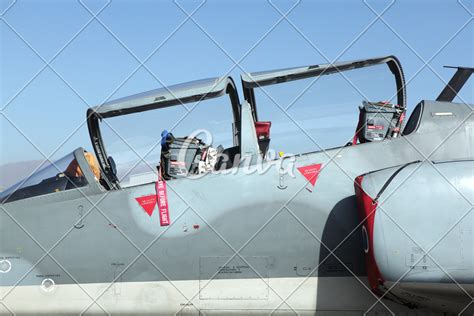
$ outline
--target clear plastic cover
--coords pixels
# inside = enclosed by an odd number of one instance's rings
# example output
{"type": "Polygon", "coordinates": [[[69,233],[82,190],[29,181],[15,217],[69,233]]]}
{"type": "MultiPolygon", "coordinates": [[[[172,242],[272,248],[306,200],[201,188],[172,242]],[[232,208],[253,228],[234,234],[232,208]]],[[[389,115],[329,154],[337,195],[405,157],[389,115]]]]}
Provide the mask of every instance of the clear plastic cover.
{"type": "Polygon", "coordinates": [[[85,186],[87,185],[87,181],[73,153],[71,153],[52,163],[45,161],[39,169],[24,180],[20,181],[4,191],[0,195],[0,202],[4,203],[46,194],[58,192],[85,186]]]}

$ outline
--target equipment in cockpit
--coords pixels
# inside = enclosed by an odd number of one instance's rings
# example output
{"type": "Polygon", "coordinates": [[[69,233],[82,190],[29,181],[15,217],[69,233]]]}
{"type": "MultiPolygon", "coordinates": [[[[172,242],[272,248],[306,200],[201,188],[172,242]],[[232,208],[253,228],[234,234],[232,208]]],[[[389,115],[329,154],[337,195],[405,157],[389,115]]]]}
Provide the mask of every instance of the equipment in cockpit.
{"type": "Polygon", "coordinates": [[[360,113],[356,135],[360,143],[379,141],[383,140],[387,138],[397,137],[400,131],[406,109],[398,105],[385,102],[373,102],[363,101],[362,107],[359,107],[360,113]]]}
{"type": "Polygon", "coordinates": [[[219,154],[223,150],[222,146],[215,148],[207,145],[200,139],[196,137],[176,137],[171,133],[165,130],[161,134],[161,152],[160,167],[162,177],[166,180],[180,178],[209,172],[214,170],[219,154]]]}

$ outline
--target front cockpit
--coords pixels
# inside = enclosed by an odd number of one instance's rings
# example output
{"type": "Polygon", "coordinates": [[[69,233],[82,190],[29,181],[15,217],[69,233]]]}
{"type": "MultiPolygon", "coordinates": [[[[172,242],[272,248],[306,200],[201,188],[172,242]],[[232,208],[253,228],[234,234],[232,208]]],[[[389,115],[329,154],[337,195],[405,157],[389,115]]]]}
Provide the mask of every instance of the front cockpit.
{"type": "Polygon", "coordinates": [[[102,186],[109,190],[114,190],[153,182],[157,180],[158,173],[167,180],[204,174],[216,169],[228,169],[235,165],[234,161],[239,160],[241,146],[241,109],[235,85],[231,77],[217,77],[219,78],[204,79],[161,88],[112,101],[89,109],[87,113],[89,132],[94,150],[102,171],[102,186]],[[228,157],[224,162],[222,157],[228,157]]]}

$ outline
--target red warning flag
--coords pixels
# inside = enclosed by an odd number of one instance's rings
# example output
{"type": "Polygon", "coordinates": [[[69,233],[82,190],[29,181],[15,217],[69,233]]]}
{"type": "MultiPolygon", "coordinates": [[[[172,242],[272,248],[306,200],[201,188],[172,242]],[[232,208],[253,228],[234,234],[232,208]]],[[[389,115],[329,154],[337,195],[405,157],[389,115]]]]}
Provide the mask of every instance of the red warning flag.
{"type": "Polygon", "coordinates": [[[297,168],[298,171],[314,186],[318,177],[322,164],[312,164],[314,165],[305,166],[297,168]]]}
{"type": "Polygon", "coordinates": [[[157,203],[157,196],[155,195],[147,195],[149,196],[144,196],[136,198],[136,200],[144,210],[151,218],[152,215],[154,210],[157,203]]]}

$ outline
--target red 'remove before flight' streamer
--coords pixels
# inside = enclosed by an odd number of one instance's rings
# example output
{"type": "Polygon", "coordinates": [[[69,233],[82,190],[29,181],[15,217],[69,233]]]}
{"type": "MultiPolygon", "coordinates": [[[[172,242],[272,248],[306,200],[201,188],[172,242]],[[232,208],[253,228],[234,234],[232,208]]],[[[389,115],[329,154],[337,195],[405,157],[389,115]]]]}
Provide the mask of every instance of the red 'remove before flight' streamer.
{"type": "Polygon", "coordinates": [[[161,179],[159,179],[156,183],[156,190],[158,209],[159,210],[160,224],[162,226],[168,226],[170,223],[169,214],[169,210],[167,197],[166,182],[161,179]]]}

